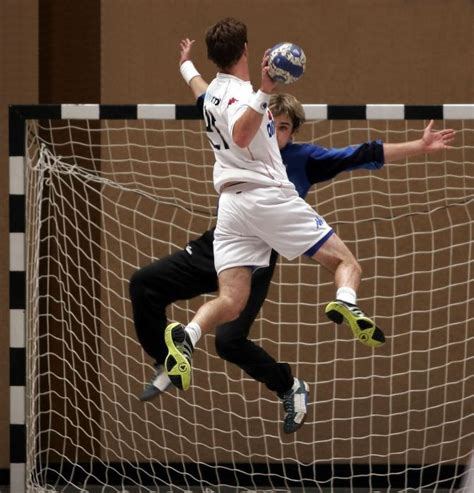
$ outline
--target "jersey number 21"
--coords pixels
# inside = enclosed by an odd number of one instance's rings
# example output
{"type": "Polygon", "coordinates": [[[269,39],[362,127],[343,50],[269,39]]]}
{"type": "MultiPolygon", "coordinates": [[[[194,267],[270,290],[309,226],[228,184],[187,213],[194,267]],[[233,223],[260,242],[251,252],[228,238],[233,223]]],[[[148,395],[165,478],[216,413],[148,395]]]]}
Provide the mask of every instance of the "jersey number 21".
{"type": "Polygon", "coordinates": [[[219,130],[216,125],[216,120],[214,116],[208,109],[204,108],[204,115],[206,126],[206,132],[211,135],[208,135],[208,138],[211,144],[216,150],[220,150],[223,144],[224,149],[229,149],[229,146],[219,130]],[[214,137],[216,132],[218,135],[219,143],[213,142],[213,135],[214,137]]]}

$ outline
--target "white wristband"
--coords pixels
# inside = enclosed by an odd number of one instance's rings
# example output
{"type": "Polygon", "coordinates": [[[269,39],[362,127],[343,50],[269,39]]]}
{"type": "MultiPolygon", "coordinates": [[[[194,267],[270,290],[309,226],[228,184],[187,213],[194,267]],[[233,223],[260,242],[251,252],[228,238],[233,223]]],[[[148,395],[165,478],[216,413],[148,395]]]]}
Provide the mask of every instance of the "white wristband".
{"type": "Polygon", "coordinates": [[[252,109],[261,114],[264,114],[267,110],[270,98],[270,94],[265,93],[260,90],[258,90],[251,100],[249,105],[252,109]]]}
{"type": "Polygon", "coordinates": [[[188,60],[184,62],[183,62],[180,67],[180,71],[183,78],[188,85],[193,78],[197,76],[200,76],[200,74],[195,67],[192,61],[188,60]]]}

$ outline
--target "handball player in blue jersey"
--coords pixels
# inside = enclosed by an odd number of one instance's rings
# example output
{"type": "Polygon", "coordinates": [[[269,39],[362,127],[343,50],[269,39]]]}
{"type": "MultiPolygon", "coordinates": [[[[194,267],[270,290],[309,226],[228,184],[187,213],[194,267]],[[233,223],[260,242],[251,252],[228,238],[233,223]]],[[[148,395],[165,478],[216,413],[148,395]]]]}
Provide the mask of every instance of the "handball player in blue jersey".
{"type": "MultiPolygon", "coordinates": [[[[172,383],[162,367],[169,350],[164,342],[164,334],[168,321],[165,311],[168,305],[178,300],[190,299],[198,295],[218,291],[218,279],[214,264],[213,244],[214,228],[188,244],[186,248],[136,271],[130,282],[130,291],[137,334],[142,347],[155,361],[156,371],[139,398],[149,401],[165,390],[172,383]]],[[[380,140],[339,149],[327,149],[311,144],[296,144],[292,142],[293,135],[305,121],[304,112],[300,103],[293,97],[287,94],[272,95],[269,105],[275,121],[278,144],[288,176],[301,197],[305,197],[312,185],[332,178],[342,171],[361,169],[377,170],[385,163],[416,154],[430,152],[446,148],[455,135],[452,131],[432,132],[430,123],[419,141],[396,144],[383,144],[380,140]]],[[[288,433],[297,430],[305,419],[308,388],[304,381],[293,377],[289,364],[278,362],[263,349],[248,338],[250,329],[266,297],[277,259],[277,253],[272,251],[268,267],[260,268],[253,272],[249,299],[238,319],[220,326],[216,330],[215,344],[217,352],[222,358],[235,364],[256,380],[263,383],[282,399],[285,410],[284,431],[288,433]]],[[[203,97],[208,85],[196,70],[190,59],[190,53],[193,42],[187,39],[181,42],[180,70],[197,99],[197,104],[202,106],[203,97]]],[[[372,346],[383,343],[384,337],[381,331],[376,334],[376,344],[367,344],[372,346]]],[[[362,343],[368,342],[360,336],[361,331],[350,327],[362,343]]]]}

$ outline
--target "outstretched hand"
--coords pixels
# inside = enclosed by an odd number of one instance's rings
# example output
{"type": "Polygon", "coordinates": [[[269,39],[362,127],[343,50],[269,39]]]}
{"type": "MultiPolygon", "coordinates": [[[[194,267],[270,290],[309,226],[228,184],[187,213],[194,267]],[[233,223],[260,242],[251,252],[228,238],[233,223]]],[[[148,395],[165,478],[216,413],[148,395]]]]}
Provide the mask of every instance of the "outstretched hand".
{"type": "Polygon", "coordinates": [[[433,131],[432,128],[435,121],[431,120],[425,129],[422,138],[423,143],[425,152],[429,152],[438,151],[444,149],[448,149],[453,148],[449,145],[453,142],[456,132],[452,129],[446,129],[438,131],[433,131]]]}
{"type": "Polygon", "coordinates": [[[179,44],[180,50],[180,54],[179,65],[180,65],[186,61],[191,59],[191,52],[192,46],[195,41],[196,40],[191,40],[188,38],[181,40],[179,44]]]}

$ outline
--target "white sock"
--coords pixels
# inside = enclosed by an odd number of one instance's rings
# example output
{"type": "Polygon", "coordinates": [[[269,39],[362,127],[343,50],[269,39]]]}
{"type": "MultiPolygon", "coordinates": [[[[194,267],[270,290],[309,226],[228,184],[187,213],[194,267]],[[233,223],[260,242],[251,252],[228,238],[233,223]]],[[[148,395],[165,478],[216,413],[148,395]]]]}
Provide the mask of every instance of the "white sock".
{"type": "Polygon", "coordinates": [[[193,346],[194,347],[201,337],[202,334],[200,326],[196,322],[192,322],[187,325],[185,329],[189,336],[191,340],[191,342],[193,346]]]}
{"type": "Polygon", "coordinates": [[[171,381],[165,371],[163,370],[157,377],[153,382],[153,385],[160,390],[163,391],[167,389],[171,383],[171,381]]]}
{"type": "Polygon", "coordinates": [[[336,299],[349,303],[353,304],[355,305],[357,300],[357,296],[355,291],[351,288],[347,287],[340,287],[337,291],[336,295],[336,299]]]}

